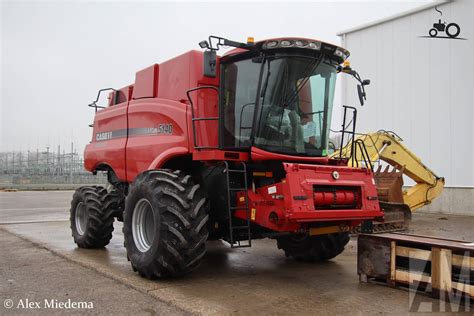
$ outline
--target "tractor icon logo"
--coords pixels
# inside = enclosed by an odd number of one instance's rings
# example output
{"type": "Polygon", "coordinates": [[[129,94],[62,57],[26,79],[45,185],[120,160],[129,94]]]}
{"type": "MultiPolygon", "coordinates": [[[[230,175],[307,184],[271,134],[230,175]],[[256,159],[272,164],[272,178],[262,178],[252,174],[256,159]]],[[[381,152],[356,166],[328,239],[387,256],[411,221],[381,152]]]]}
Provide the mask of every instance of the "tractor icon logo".
{"type": "Polygon", "coordinates": [[[446,32],[446,35],[450,37],[451,38],[455,38],[459,35],[460,31],[460,28],[458,24],[454,23],[450,23],[446,25],[446,22],[442,23],[440,18],[438,22],[439,23],[434,23],[433,26],[434,27],[429,30],[429,35],[432,37],[437,37],[439,31],[440,32],[446,32]]]}
{"type": "MultiPolygon", "coordinates": [[[[430,38],[455,39],[467,40],[464,38],[458,38],[459,34],[460,34],[461,30],[460,26],[456,23],[448,23],[445,21],[443,22],[440,17],[437,22],[433,24],[432,28],[430,28],[428,32],[429,36],[421,36],[419,37],[430,38]]],[[[443,13],[435,6],[435,9],[442,17],[443,13]]]]}

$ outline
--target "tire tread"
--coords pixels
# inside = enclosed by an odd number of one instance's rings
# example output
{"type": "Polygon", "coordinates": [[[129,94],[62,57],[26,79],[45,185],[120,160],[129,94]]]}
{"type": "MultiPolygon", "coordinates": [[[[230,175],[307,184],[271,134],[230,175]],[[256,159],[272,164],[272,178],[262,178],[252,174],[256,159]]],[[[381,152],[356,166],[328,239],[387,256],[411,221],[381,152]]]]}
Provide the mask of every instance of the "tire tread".
{"type": "Polygon", "coordinates": [[[203,189],[193,181],[192,177],[179,170],[158,169],[144,172],[138,176],[132,185],[126,201],[123,230],[127,252],[133,267],[137,270],[139,274],[147,278],[166,278],[177,277],[189,273],[197,267],[206,253],[205,243],[208,237],[208,233],[206,224],[208,220],[208,203],[203,189]],[[156,253],[149,251],[145,253],[138,253],[134,243],[130,221],[134,210],[134,201],[143,197],[151,200],[156,199],[157,203],[153,205],[160,217],[161,223],[159,239],[155,241],[158,247],[156,253]],[[141,256],[151,256],[146,260],[140,260],[141,256]]]}
{"type": "Polygon", "coordinates": [[[102,248],[109,244],[112,237],[114,216],[117,212],[118,205],[120,204],[120,199],[118,195],[114,193],[108,193],[104,187],[98,186],[85,186],[77,189],[74,194],[71,202],[70,217],[70,225],[74,242],[81,248],[102,248]],[[79,202],[85,203],[88,214],[88,220],[83,236],[78,233],[75,226],[75,208],[79,202]]]}

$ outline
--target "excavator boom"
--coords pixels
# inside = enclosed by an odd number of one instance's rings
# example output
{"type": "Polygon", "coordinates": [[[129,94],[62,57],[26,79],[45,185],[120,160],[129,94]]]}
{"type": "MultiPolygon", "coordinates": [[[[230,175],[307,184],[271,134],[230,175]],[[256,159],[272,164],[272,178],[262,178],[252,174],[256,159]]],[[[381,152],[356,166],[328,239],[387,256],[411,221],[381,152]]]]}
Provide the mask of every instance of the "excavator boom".
{"type": "MultiPolygon", "coordinates": [[[[348,159],[348,164],[351,166],[355,165],[359,166],[366,161],[379,164],[378,169],[374,173],[374,175],[381,204],[387,213],[397,208],[404,209],[405,214],[408,207],[411,213],[421,207],[430,203],[441,194],[445,183],[444,178],[438,176],[422,162],[420,158],[417,156],[402,143],[402,139],[393,132],[381,131],[356,136],[355,142],[361,142],[364,144],[366,151],[360,150],[354,153],[354,159],[348,159]],[[409,176],[416,184],[406,190],[402,189],[403,183],[403,175],[409,176]],[[382,161],[388,164],[382,172],[382,161]],[[367,157],[362,157],[364,153],[367,157]]],[[[351,143],[333,153],[334,157],[340,156],[348,158],[352,155],[352,147],[351,143]]]]}

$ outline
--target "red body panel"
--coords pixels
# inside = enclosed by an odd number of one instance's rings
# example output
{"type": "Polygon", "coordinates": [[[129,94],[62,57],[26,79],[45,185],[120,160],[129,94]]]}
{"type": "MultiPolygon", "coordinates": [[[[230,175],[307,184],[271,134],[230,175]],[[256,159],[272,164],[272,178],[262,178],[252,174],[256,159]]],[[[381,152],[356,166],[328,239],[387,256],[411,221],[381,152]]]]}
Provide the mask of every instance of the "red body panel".
{"type": "Polygon", "coordinates": [[[145,170],[154,168],[158,168],[167,161],[161,161],[155,162],[156,166],[152,165],[153,161],[161,154],[172,150],[176,147],[185,148],[187,153],[189,149],[187,121],[187,105],[182,103],[161,99],[142,99],[130,101],[128,115],[128,127],[129,135],[126,148],[126,157],[131,157],[126,160],[127,174],[127,181],[132,182],[139,173],[145,170]]]}
{"type": "Polygon", "coordinates": [[[326,157],[309,157],[293,156],[265,151],[255,147],[251,147],[251,156],[252,160],[257,161],[266,161],[270,160],[285,161],[290,161],[307,162],[319,164],[328,164],[330,158],[326,157]]]}
{"type": "Polygon", "coordinates": [[[159,74],[159,65],[155,64],[136,73],[136,77],[135,82],[133,96],[134,99],[148,98],[152,98],[157,97],[158,92],[159,74]]]}
{"type": "MultiPolygon", "coordinates": [[[[191,111],[186,91],[198,86],[209,85],[218,87],[219,77],[213,78],[202,77],[202,52],[191,51],[158,65],[154,65],[137,72],[135,84],[110,94],[109,107],[99,110],[95,116],[92,141],[85,149],[85,168],[90,171],[94,171],[100,166],[106,165],[112,168],[120,181],[132,182],[139,173],[149,169],[159,168],[168,160],[177,156],[195,153],[193,141],[191,111]]],[[[206,89],[192,93],[195,117],[218,117],[218,95],[214,90],[206,89]]],[[[218,138],[218,121],[204,121],[196,123],[197,143],[217,146],[218,138]]]]}
{"type": "Polygon", "coordinates": [[[124,101],[104,109],[97,112],[94,119],[93,130],[94,130],[91,143],[86,146],[84,154],[84,161],[86,170],[93,171],[99,166],[106,165],[113,169],[119,179],[125,180],[127,177],[125,151],[127,140],[127,115],[129,98],[132,90],[132,87],[127,87],[118,92],[121,97],[116,97],[114,92],[113,96],[118,101],[124,101]]]}
{"type": "Polygon", "coordinates": [[[232,161],[248,161],[249,156],[248,153],[244,152],[225,151],[221,150],[208,150],[204,151],[197,151],[193,152],[193,160],[202,161],[225,161],[223,160],[232,161]]]}
{"type": "MultiPolygon", "coordinates": [[[[378,202],[376,189],[371,170],[349,167],[284,163],[286,174],[285,179],[279,183],[258,188],[255,192],[249,190],[248,194],[252,220],[260,225],[275,231],[295,231],[299,229],[302,223],[326,221],[347,221],[347,225],[354,226],[364,220],[383,216],[378,202]],[[337,206],[337,195],[347,191],[351,191],[351,195],[357,199],[354,207],[349,209],[324,208],[329,205],[337,206]],[[319,188],[334,188],[333,201],[330,205],[323,200],[319,200],[317,192],[319,188]],[[337,179],[332,175],[335,171],[339,174],[337,179]]],[[[245,203],[243,192],[237,197],[241,207],[245,203]]],[[[246,212],[240,211],[235,215],[242,219],[246,219],[246,212]]],[[[347,197],[339,196],[339,202],[347,202],[347,197]]]]}

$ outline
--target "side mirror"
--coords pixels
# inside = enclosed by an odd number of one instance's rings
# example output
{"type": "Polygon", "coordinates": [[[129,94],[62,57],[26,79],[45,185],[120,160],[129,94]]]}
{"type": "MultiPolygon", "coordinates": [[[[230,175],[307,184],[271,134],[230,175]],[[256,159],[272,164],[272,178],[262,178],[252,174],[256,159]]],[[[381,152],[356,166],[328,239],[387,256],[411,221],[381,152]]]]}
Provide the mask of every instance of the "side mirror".
{"type": "Polygon", "coordinates": [[[357,85],[357,87],[359,99],[361,106],[363,106],[366,99],[365,86],[370,84],[370,80],[366,79],[361,82],[361,84],[357,85]]]}
{"type": "Polygon", "coordinates": [[[203,60],[203,75],[207,77],[216,77],[216,61],[217,59],[215,50],[206,50],[208,51],[204,51],[203,60]]]}
{"type": "Polygon", "coordinates": [[[366,95],[362,85],[358,84],[360,85],[357,85],[358,95],[361,106],[365,105],[364,104],[364,100],[366,99],[366,95]]]}

